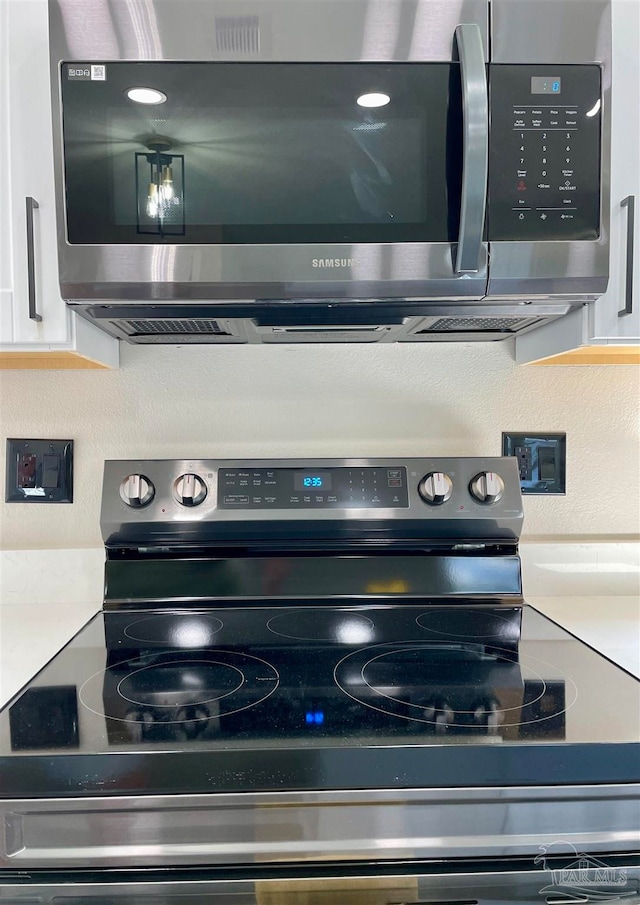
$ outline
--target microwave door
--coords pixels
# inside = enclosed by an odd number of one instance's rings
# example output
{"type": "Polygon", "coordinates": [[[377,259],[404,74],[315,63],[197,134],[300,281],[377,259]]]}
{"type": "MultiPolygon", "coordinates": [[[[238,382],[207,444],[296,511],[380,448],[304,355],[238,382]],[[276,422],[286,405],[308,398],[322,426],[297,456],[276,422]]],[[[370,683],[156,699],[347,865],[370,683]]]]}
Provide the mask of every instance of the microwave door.
{"type": "MultiPolygon", "coordinates": [[[[359,13],[341,51],[303,43],[289,47],[291,24],[271,16],[282,27],[280,48],[262,39],[251,44],[250,60],[238,49],[204,60],[194,31],[192,49],[165,20],[170,4],[153,6],[166,59],[145,59],[144,48],[115,51],[112,44],[86,43],[90,62],[69,62],[71,44],[74,57],[84,59],[82,38],[59,35],[60,21],[52,19],[52,57],[61,98],[61,117],[53,126],[59,137],[58,183],[60,276],[63,296],[73,302],[93,301],[157,303],[163,301],[285,302],[303,300],[398,301],[419,317],[421,300],[473,301],[486,296],[488,248],[482,236],[486,190],[487,94],[484,54],[487,42],[486,4],[471,3],[469,21],[458,26],[460,9],[446,14],[446,27],[425,7],[418,23],[414,4],[401,2],[384,8],[403,12],[403,34],[419,28],[405,48],[389,49],[385,59],[361,59],[370,29],[369,4],[340,4],[359,13]],[[159,102],[144,105],[131,89],[153,88],[159,102]]],[[[220,30],[219,4],[190,4],[200,29],[220,30]]],[[[306,8],[320,22],[336,4],[312,4],[306,8]]],[[[299,7],[273,4],[287,10],[294,19],[299,7]]]]}

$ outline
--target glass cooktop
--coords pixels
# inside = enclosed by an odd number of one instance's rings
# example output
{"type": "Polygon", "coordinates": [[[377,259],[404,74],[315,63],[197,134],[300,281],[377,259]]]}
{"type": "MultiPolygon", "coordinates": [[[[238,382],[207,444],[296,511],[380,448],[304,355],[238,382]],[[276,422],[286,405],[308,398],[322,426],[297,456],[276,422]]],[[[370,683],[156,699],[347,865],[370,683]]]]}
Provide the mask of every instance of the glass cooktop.
{"type": "Polygon", "coordinates": [[[640,768],[640,682],[529,607],[390,605],[336,608],[314,605],[229,608],[217,610],[103,612],[95,616],[0,714],[0,796],[61,795],[445,786],[638,781],[640,768]]]}

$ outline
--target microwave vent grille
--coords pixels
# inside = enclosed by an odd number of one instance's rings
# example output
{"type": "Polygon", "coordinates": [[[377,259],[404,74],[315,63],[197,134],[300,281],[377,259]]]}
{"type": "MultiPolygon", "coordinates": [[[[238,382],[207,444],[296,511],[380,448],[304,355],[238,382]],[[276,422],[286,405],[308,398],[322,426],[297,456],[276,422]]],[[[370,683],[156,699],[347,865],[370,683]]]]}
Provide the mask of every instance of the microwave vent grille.
{"type": "Polygon", "coordinates": [[[470,332],[513,333],[519,331],[532,322],[532,317],[442,317],[419,333],[438,332],[470,332]]]}
{"type": "Polygon", "coordinates": [[[125,323],[136,334],[170,334],[175,335],[196,334],[231,335],[228,331],[224,330],[216,320],[210,319],[156,319],[140,320],[129,320],[125,323]]]}
{"type": "Polygon", "coordinates": [[[260,29],[258,16],[243,16],[241,17],[216,17],[216,50],[223,54],[231,54],[244,57],[260,57],[260,29]]]}

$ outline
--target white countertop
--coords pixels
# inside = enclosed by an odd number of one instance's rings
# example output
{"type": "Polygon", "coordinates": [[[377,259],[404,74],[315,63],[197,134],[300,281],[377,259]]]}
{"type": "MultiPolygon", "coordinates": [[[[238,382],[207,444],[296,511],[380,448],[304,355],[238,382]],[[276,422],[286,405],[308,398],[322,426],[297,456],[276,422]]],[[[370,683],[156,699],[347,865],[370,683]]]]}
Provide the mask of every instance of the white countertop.
{"type": "Polygon", "coordinates": [[[41,668],[56,654],[99,608],[94,603],[52,604],[31,604],[21,603],[0,605],[0,707],[8,700],[41,668]]]}
{"type": "MultiPolygon", "coordinates": [[[[0,605],[0,707],[12,697],[99,609],[95,603],[45,604],[22,603],[0,605]]],[[[640,596],[616,596],[562,597],[529,597],[528,603],[640,678],[640,596]]]]}

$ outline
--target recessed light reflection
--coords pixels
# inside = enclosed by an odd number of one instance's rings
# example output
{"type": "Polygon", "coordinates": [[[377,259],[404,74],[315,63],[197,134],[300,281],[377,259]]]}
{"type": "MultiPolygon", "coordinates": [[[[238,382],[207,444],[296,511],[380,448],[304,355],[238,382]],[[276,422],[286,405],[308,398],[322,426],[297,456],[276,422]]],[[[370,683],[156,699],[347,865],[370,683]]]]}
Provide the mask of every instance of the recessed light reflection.
{"type": "Polygon", "coordinates": [[[175,626],[172,632],[172,641],[177,647],[184,648],[195,648],[204,647],[211,642],[212,634],[211,627],[207,624],[194,619],[192,620],[181,620],[179,624],[175,626]]]}
{"type": "Polygon", "coordinates": [[[203,687],[203,679],[201,675],[190,671],[180,670],[180,681],[182,686],[194,689],[203,687]]]}
{"type": "Polygon", "coordinates": [[[357,644],[368,643],[373,639],[374,633],[373,625],[368,624],[364,624],[359,620],[351,620],[347,619],[341,622],[336,631],[336,638],[338,642],[346,644],[357,644]]]}
{"type": "Polygon", "coordinates": [[[384,93],[376,92],[372,92],[364,94],[357,98],[357,104],[362,107],[369,108],[381,107],[387,105],[391,100],[390,96],[384,93]]]}
{"type": "Polygon", "coordinates": [[[167,99],[167,95],[156,89],[145,87],[135,87],[127,90],[126,94],[129,99],[137,103],[155,105],[164,103],[167,99]]]}
{"type": "Polygon", "coordinates": [[[601,106],[601,100],[599,97],[598,99],[592,108],[586,114],[586,116],[591,117],[595,116],[600,110],[601,106]]]}

